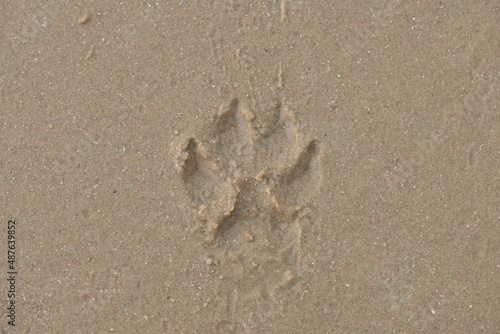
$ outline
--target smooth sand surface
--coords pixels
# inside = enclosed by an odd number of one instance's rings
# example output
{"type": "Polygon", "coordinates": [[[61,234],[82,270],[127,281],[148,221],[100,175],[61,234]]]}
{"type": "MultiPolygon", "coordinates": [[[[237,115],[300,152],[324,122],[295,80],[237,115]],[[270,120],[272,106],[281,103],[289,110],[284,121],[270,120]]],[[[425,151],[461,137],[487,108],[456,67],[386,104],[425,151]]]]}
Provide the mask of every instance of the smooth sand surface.
{"type": "Polygon", "coordinates": [[[0,331],[9,333],[499,333],[500,286],[499,169],[498,157],[499,9],[498,1],[307,1],[303,0],[227,1],[22,1],[0,1],[0,146],[2,278],[0,331]],[[15,261],[10,269],[7,252],[10,220],[15,220],[15,261]],[[8,324],[8,314],[15,314],[15,328],[8,324]],[[17,272],[11,283],[9,271],[17,272]],[[6,310],[15,301],[15,311],[6,310]]]}

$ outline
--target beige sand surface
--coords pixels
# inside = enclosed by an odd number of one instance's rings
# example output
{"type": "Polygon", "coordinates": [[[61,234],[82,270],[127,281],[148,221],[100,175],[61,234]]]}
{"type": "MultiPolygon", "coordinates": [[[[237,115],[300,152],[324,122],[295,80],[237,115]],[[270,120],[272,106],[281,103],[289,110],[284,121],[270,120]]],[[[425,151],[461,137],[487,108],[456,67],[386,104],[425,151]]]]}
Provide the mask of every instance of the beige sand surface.
{"type": "Polygon", "coordinates": [[[303,0],[213,1],[1,1],[0,6],[0,209],[2,257],[1,315],[0,330],[5,333],[500,333],[500,255],[498,134],[499,46],[499,1],[307,1],[303,0]],[[7,235],[15,235],[14,270],[8,270],[7,235]],[[15,301],[15,328],[7,323],[10,302],[15,301]],[[9,296],[9,271],[15,272],[15,297],[9,296]],[[8,234],[9,220],[15,220],[15,233],[8,234]]]}

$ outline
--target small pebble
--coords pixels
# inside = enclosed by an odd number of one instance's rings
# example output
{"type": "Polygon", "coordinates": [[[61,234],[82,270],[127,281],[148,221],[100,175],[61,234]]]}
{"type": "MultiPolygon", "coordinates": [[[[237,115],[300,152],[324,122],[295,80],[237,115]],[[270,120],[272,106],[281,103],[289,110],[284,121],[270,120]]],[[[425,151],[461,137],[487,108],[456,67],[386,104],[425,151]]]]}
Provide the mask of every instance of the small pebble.
{"type": "Polygon", "coordinates": [[[211,258],[207,258],[205,261],[205,262],[208,266],[217,265],[217,262],[211,258]]]}
{"type": "Polygon", "coordinates": [[[249,231],[248,230],[245,234],[244,239],[245,237],[245,241],[250,242],[252,242],[254,239],[254,235],[249,231]]]}
{"type": "Polygon", "coordinates": [[[87,53],[85,57],[86,60],[90,59],[93,56],[94,52],[94,47],[92,46],[90,50],[87,53]]]}
{"type": "Polygon", "coordinates": [[[88,23],[89,22],[91,17],[90,14],[85,14],[85,15],[81,17],[78,21],[78,23],[83,25],[84,24],[88,23]]]}

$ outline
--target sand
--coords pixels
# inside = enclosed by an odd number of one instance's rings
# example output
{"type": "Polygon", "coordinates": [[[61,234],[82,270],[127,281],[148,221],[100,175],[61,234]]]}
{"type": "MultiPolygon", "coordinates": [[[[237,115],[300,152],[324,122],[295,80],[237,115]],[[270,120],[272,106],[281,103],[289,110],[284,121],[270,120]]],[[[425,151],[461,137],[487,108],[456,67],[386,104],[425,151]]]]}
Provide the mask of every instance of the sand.
{"type": "Polygon", "coordinates": [[[0,331],[8,333],[499,333],[500,255],[498,133],[499,3],[414,1],[344,2],[287,0],[265,1],[206,1],[113,2],[3,1],[0,6],[0,90],[1,232],[3,284],[0,289],[3,313],[0,331]]]}

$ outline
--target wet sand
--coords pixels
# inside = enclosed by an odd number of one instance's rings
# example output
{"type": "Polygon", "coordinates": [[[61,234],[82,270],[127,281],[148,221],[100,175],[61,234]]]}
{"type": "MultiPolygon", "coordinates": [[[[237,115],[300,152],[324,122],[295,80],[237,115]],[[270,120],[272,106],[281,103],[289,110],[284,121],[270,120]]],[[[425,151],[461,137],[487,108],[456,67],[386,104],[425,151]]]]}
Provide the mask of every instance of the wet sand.
{"type": "Polygon", "coordinates": [[[0,77],[1,245],[14,246],[10,265],[5,251],[1,268],[6,279],[0,288],[3,313],[0,330],[10,333],[498,333],[500,228],[498,221],[498,86],[498,7],[497,3],[387,1],[367,3],[280,0],[272,1],[179,1],[161,2],[35,2],[31,1],[3,2],[0,12],[0,77]]]}

